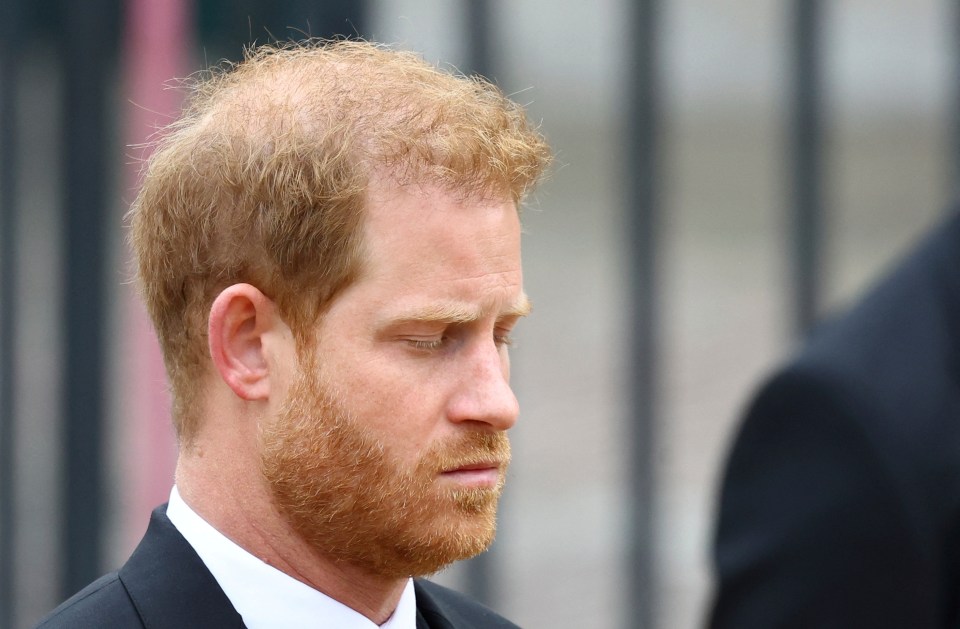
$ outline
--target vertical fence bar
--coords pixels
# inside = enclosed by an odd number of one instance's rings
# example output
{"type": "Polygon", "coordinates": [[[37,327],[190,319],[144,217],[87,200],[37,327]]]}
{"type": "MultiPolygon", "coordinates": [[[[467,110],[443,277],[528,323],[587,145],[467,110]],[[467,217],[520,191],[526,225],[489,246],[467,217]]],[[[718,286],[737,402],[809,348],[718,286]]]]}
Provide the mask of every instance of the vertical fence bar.
{"type": "MultiPolygon", "coordinates": [[[[366,19],[366,0],[327,0],[320,2],[313,0],[288,0],[277,12],[279,17],[287,27],[287,31],[273,33],[280,38],[300,38],[305,36],[329,38],[336,36],[363,36],[366,19]]],[[[273,3],[267,2],[265,6],[273,6],[273,3]]]]}
{"type": "MultiPolygon", "coordinates": [[[[467,43],[466,50],[466,66],[469,74],[478,74],[492,81],[493,77],[492,59],[490,53],[490,35],[491,9],[489,0],[472,0],[465,3],[465,27],[467,43]]],[[[468,594],[487,605],[496,607],[496,594],[494,590],[494,578],[495,552],[492,547],[488,552],[478,555],[465,563],[465,589],[468,594]]]]}
{"type": "Polygon", "coordinates": [[[471,74],[478,74],[494,82],[494,72],[492,54],[491,36],[492,16],[490,0],[472,0],[466,3],[466,26],[468,46],[466,51],[467,59],[467,66],[471,74]]]}
{"type": "Polygon", "coordinates": [[[97,576],[101,570],[104,490],[103,478],[104,348],[103,322],[106,315],[104,276],[106,208],[106,141],[111,136],[107,124],[107,76],[111,68],[110,37],[103,33],[115,6],[108,0],[64,3],[64,28],[60,52],[65,86],[63,106],[64,237],[64,267],[62,271],[64,296],[63,431],[63,531],[61,555],[65,559],[61,593],[68,596],[97,576]]]}
{"type": "Polygon", "coordinates": [[[13,627],[15,595],[13,586],[17,507],[16,496],[16,471],[14,463],[14,441],[16,437],[15,394],[15,362],[17,249],[16,242],[18,219],[17,187],[18,141],[16,126],[16,103],[19,83],[18,66],[20,30],[23,26],[20,11],[20,2],[0,2],[0,627],[13,627]]]}
{"type": "Polygon", "coordinates": [[[802,336],[808,332],[819,314],[822,296],[821,277],[823,250],[823,129],[820,31],[821,9],[819,0],[795,0],[793,4],[792,45],[792,94],[791,149],[792,239],[791,243],[793,287],[792,303],[793,327],[796,335],[802,336]]]}
{"type": "Polygon", "coordinates": [[[628,593],[630,600],[626,613],[627,626],[653,629],[655,622],[656,559],[654,549],[655,467],[653,459],[658,398],[658,292],[659,173],[659,84],[658,67],[659,3],[655,0],[637,0],[633,6],[634,12],[629,46],[628,133],[627,211],[629,218],[632,318],[632,415],[630,423],[630,484],[632,497],[629,514],[628,593]]]}
{"type": "Polygon", "coordinates": [[[949,105],[947,109],[947,123],[949,127],[950,145],[946,148],[950,153],[947,159],[947,189],[948,199],[951,203],[952,209],[960,198],[960,108],[960,63],[960,3],[953,0],[948,3],[947,11],[951,26],[950,57],[952,64],[949,68],[953,75],[949,77],[950,91],[949,105]]]}

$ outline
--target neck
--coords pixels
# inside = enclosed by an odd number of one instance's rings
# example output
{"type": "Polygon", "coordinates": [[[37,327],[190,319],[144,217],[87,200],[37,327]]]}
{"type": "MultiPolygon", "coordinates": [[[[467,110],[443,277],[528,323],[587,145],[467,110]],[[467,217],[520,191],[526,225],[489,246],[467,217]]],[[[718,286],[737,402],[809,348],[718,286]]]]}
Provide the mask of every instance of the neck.
{"type": "Polygon", "coordinates": [[[273,504],[268,489],[259,474],[259,466],[242,456],[218,455],[223,449],[204,448],[201,442],[182,452],[177,464],[176,483],[183,500],[199,515],[221,533],[248,552],[277,569],[353,609],[379,625],[389,619],[398,604],[407,580],[376,575],[349,564],[332,561],[304,541],[293,529],[273,504]]]}

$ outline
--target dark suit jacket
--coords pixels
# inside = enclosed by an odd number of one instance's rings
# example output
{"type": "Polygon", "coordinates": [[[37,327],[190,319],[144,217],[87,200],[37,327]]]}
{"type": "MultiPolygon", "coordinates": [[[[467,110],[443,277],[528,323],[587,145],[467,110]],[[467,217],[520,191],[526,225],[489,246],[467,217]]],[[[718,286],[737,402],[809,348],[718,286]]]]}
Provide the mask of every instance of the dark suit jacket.
{"type": "MultiPolygon", "coordinates": [[[[146,534],[126,564],[118,571],[102,577],[63,603],[38,625],[38,629],[236,629],[244,627],[242,620],[198,555],[165,515],[165,504],[153,512],[146,534]]],[[[456,629],[517,628],[513,624],[476,602],[458,593],[428,581],[417,579],[415,583],[417,607],[417,629],[456,629]]]]}
{"type": "Polygon", "coordinates": [[[793,361],[766,383],[749,410],[731,453],[722,487],[714,550],[718,589],[710,621],[713,629],[857,628],[924,629],[960,627],[960,218],[953,215],[847,314],[821,328],[793,361]]]}

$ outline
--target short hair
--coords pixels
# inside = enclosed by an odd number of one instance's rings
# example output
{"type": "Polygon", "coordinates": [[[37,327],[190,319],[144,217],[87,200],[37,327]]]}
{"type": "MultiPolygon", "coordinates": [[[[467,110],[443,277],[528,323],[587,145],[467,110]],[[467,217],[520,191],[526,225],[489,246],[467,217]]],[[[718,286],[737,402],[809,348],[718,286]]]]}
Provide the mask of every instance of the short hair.
{"type": "Polygon", "coordinates": [[[362,232],[366,191],[373,176],[387,175],[398,184],[429,183],[464,196],[499,195],[519,203],[542,176],[550,160],[549,147],[520,107],[487,81],[443,71],[414,54],[363,41],[308,41],[263,46],[247,51],[242,63],[221,65],[186,83],[189,91],[182,117],[161,132],[143,172],[142,186],[130,212],[130,234],[140,289],[159,339],[173,395],[173,420],[180,441],[189,443],[199,429],[198,396],[209,360],[206,327],[212,301],[227,285],[250,282],[272,299],[300,345],[333,297],[356,277],[362,262],[362,232]]]}

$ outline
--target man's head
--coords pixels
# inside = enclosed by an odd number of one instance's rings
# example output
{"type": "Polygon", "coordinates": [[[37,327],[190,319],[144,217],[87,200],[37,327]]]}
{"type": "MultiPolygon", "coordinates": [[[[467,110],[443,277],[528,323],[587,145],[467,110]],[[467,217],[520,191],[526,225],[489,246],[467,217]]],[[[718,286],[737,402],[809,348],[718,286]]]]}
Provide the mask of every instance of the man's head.
{"type": "Polygon", "coordinates": [[[265,47],[252,51],[243,63],[213,73],[196,83],[183,116],[163,133],[146,168],[142,189],[132,208],[131,233],[142,293],[158,333],[174,397],[174,421],[181,444],[188,447],[200,429],[203,387],[211,367],[206,331],[211,303],[225,287],[242,282],[255,286],[273,301],[301,345],[332,298],[357,278],[364,263],[363,227],[372,183],[377,179],[398,186],[431,184],[458,198],[520,200],[539,178],[549,158],[547,146],[520,109],[489,84],[439,71],[416,56],[366,43],[345,41],[265,47]]]}
{"type": "Polygon", "coordinates": [[[195,459],[221,455],[218,474],[231,465],[258,474],[245,498],[263,489],[271,508],[301,540],[323,557],[384,577],[424,574],[484,549],[492,539],[496,504],[510,456],[504,431],[516,421],[517,403],[509,386],[508,333],[529,308],[522,285],[518,204],[540,177],[549,159],[549,149],[518,107],[487,83],[441,72],[414,56],[358,41],[259,49],[238,66],[199,83],[183,118],[167,130],[147,166],[143,187],[132,210],[132,234],[143,294],[158,332],[175,398],[174,415],[182,450],[195,459]]]}

